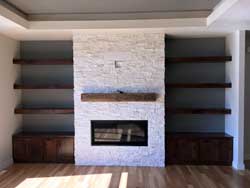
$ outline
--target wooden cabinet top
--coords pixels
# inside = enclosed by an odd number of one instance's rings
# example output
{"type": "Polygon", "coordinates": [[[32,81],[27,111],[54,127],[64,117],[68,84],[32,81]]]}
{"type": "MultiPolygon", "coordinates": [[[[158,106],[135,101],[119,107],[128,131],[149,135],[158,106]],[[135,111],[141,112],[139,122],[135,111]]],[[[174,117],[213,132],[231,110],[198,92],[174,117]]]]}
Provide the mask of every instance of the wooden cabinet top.
{"type": "Polygon", "coordinates": [[[33,136],[38,137],[48,137],[57,138],[61,137],[65,138],[66,137],[73,138],[74,136],[74,132],[22,132],[15,134],[12,136],[16,138],[21,137],[35,137],[33,136]]]}

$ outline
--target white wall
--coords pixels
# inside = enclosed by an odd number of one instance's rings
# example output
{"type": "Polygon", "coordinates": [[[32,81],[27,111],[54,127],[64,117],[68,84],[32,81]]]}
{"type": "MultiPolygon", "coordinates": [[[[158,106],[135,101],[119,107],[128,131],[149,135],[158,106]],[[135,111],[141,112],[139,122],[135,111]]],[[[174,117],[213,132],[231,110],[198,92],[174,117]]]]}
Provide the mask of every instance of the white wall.
{"type": "Polygon", "coordinates": [[[232,82],[232,88],[226,90],[225,97],[226,100],[225,103],[226,108],[232,108],[232,115],[225,115],[225,132],[233,136],[234,137],[233,156],[233,167],[237,169],[244,169],[244,95],[245,73],[245,31],[237,31],[227,36],[226,41],[226,51],[227,55],[232,55],[232,62],[228,62],[226,65],[226,82],[232,82]]]}
{"type": "Polygon", "coordinates": [[[73,47],[74,45],[74,83],[75,123],[75,160],[77,165],[118,165],[141,166],[164,166],[165,154],[165,132],[164,128],[165,124],[164,97],[165,92],[164,79],[165,67],[164,63],[165,57],[164,53],[165,41],[165,33],[122,33],[116,34],[112,33],[96,34],[89,34],[78,32],[74,34],[73,47]],[[90,134],[91,120],[148,120],[148,146],[91,146],[91,136],[90,134]],[[81,93],[108,93],[117,92],[117,90],[136,93],[141,92],[147,93],[154,92],[158,94],[158,100],[154,102],[81,102],[81,93]],[[120,61],[119,68],[115,67],[115,61],[120,61]]]}
{"type": "Polygon", "coordinates": [[[20,101],[21,91],[14,91],[13,84],[17,78],[20,72],[20,67],[17,65],[13,65],[12,61],[13,57],[18,56],[19,50],[19,42],[5,37],[0,35],[0,105],[1,103],[0,112],[0,170],[6,167],[12,163],[12,134],[17,131],[20,127],[22,118],[19,116],[14,115],[14,109],[16,105],[20,101]]]}

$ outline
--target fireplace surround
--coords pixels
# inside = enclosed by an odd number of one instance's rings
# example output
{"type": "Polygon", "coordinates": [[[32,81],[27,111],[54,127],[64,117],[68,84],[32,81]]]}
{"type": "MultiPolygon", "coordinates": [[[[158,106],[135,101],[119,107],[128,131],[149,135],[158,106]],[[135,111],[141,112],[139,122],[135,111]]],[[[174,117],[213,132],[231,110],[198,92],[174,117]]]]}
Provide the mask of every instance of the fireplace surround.
{"type": "Polygon", "coordinates": [[[165,34],[163,33],[101,33],[85,33],[80,31],[76,31],[73,36],[74,52],[74,104],[75,112],[74,116],[75,122],[75,161],[76,165],[126,166],[156,166],[161,167],[165,166],[165,110],[164,105],[165,87],[164,83],[165,65],[165,34]],[[147,121],[147,145],[126,145],[92,145],[91,138],[91,122],[92,120],[141,121],[147,121]],[[103,94],[117,93],[117,91],[121,91],[125,93],[153,93],[157,95],[156,100],[145,101],[139,100],[127,101],[113,100],[107,101],[106,99],[101,101],[87,100],[81,100],[82,94],[90,93],[103,94]],[[116,62],[119,62],[119,66],[116,66],[116,62]]]}

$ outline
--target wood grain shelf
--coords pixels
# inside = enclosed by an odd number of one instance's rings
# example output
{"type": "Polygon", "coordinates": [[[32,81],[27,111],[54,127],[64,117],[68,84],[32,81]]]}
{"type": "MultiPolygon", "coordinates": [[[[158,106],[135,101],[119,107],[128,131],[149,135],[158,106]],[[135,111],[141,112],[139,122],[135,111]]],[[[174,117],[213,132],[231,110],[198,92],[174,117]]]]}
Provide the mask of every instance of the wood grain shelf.
{"type": "Polygon", "coordinates": [[[15,114],[74,114],[74,108],[17,108],[14,110],[15,114]]]}
{"type": "Polygon", "coordinates": [[[166,83],[166,87],[169,88],[231,88],[232,86],[232,84],[230,83],[166,83]]]}
{"type": "Polygon", "coordinates": [[[166,112],[172,114],[219,114],[217,115],[222,114],[220,115],[225,114],[231,114],[231,109],[219,108],[166,108],[166,112]]]}
{"type": "Polygon", "coordinates": [[[73,65],[73,60],[71,59],[53,59],[41,60],[25,59],[13,59],[13,64],[28,65],[73,65]]]}
{"type": "Polygon", "coordinates": [[[208,57],[202,56],[204,57],[170,57],[166,58],[166,63],[221,63],[225,62],[232,61],[232,57],[230,56],[206,56],[208,57]]]}
{"type": "Polygon", "coordinates": [[[149,102],[156,101],[157,99],[157,94],[155,93],[83,93],[82,95],[81,93],[81,98],[82,102],[149,102]]]}
{"type": "Polygon", "coordinates": [[[73,86],[73,84],[14,84],[14,89],[71,89],[75,88],[73,86]]]}

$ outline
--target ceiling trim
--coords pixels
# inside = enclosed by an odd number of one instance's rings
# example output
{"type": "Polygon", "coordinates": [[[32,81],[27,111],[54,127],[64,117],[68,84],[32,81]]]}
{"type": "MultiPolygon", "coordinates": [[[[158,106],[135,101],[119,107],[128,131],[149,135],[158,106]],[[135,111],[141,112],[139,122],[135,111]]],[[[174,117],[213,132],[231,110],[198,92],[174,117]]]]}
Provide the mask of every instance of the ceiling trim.
{"type": "Polygon", "coordinates": [[[8,6],[4,2],[0,1],[0,16],[1,16],[6,19],[21,27],[26,28],[28,28],[29,24],[29,22],[28,21],[24,15],[23,16],[19,15],[16,11],[12,10],[12,8],[8,6]]]}
{"type": "Polygon", "coordinates": [[[222,0],[214,9],[214,10],[207,18],[207,24],[208,26],[212,24],[227,11],[234,5],[241,0],[222,0]]]}
{"type": "Polygon", "coordinates": [[[186,18],[198,18],[207,17],[211,12],[211,10],[205,10],[193,11],[187,10],[185,11],[164,11],[142,12],[121,12],[99,13],[85,13],[63,14],[32,14],[28,15],[28,20],[33,21],[77,21],[96,20],[132,20],[137,19],[135,20],[142,19],[165,19],[186,18]]]}
{"type": "Polygon", "coordinates": [[[27,14],[23,11],[11,3],[6,0],[2,0],[1,2],[0,0],[0,5],[1,5],[15,13],[20,16],[26,19],[28,18],[28,14],[27,14]]]}
{"type": "MultiPolygon", "coordinates": [[[[202,11],[158,12],[159,18],[155,17],[154,19],[146,19],[142,17],[149,17],[156,13],[154,12],[139,13],[144,15],[140,17],[139,18],[137,13],[111,13],[111,15],[105,14],[84,14],[85,20],[77,20],[73,17],[78,15],[67,15],[69,20],[64,20],[63,17],[66,14],[60,15],[33,15],[38,17],[33,17],[34,20],[28,20],[31,19],[28,15],[20,15],[17,10],[5,5],[0,2],[0,23],[4,23],[0,27],[0,33],[18,40],[42,39],[44,40],[49,38],[49,40],[55,39],[72,37],[72,33],[75,31],[98,32],[109,31],[134,31],[136,30],[145,32],[146,31],[161,31],[173,33],[185,33],[189,32],[191,34],[198,32],[203,34],[208,33],[220,33],[224,34],[226,32],[233,31],[227,26],[216,26],[216,24],[212,24],[223,16],[225,12],[232,8],[235,3],[243,0],[225,0],[215,8],[212,13],[207,16],[207,11],[202,11]],[[110,19],[110,16],[115,16],[119,17],[119,19],[110,19]],[[52,19],[53,16],[55,20],[48,20],[48,18],[52,19]],[[161,18],[161,16],[166,17],[168,18],[161,18]],[[38,20],[43,19],[45,20],[38,20]]],[[[83,13],[79,15],[83,16],[83,13]]]]}
{"type": "Polygon", "coordinates": [[[206,25],[206,18],[184,18],[180,19],[157,19],[135,20],[115,20],[81,21],[30,21],[29,29],[37,30],[42,29],[40,30],[55,29],[65,30],[86,29],[127,29],[154,28],[164,28],[187,27],[205,27],[206,25]]]}

